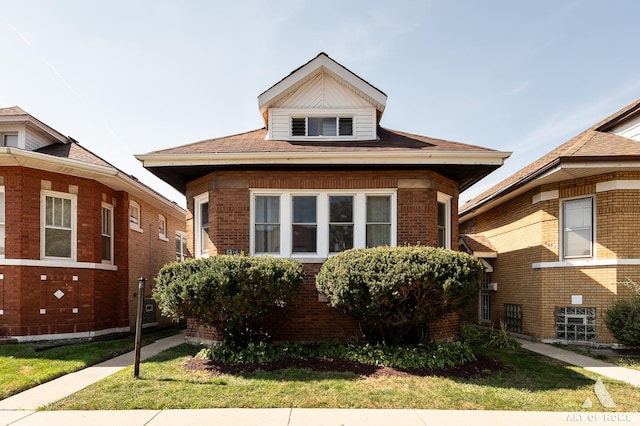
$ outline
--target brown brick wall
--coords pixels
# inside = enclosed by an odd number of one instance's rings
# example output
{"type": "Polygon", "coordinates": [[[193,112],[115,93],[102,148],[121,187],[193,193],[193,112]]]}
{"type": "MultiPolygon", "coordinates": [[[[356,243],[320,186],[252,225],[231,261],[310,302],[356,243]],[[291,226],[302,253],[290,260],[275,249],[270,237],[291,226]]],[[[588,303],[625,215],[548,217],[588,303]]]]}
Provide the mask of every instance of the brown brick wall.
{"type": "MultiPolygon", "coordinates": [[[[273,170],[266,172],[230,171],[213,173],[189,184],[187,190],[187,223],[189,246],[193,252],[193,197],[209,192],[210,253],[224,254],[228,249],[250,253],[250,189],[317,189],[321,190],[397,188],[397,241],[399,245],[410,244],[437,245],[437,191],[451,195],[452,218],[457,218],[457,187],[455,183],[431,171],[283,171],[273,170]]],[[[318,300],[318,294],[315,288],[315,276],[321,264],[306,263],[305,267],[305,284],[284,311],[271,319],[268,329],[274,340],[319,341],[332,339],[345,340],[361,336],[358,324],[348,316],[318,300]]],[[[446,339],[448,333],[457,328],[457,317],[434,327],[434,333],[446,339]]],[[[214,339],[219,337],[214,330],[197,326],[192,331],[194,338],[214,339]]],[[[457,250],[457,220],[452,220],[453,233],[452,246],[457,250]]]]}
{"type": "Polygon", "coordinates": [[[491,318],[496,326],[503,318],[504,304],[520,304],[523,308],[523,334],[542,339],[555,339],[555,307],[579,307],[571,304],[571,295],[581,295],[583,299],[582,307],[596,307],[596,323],[597,341],[603,343],[616,342],[603,324],[604,312],[619,295],[626,297],[626,291],[619,283],[626,278],[640,280],[640,266],[618,266],[614,265],[574,267],[532,268],[532,263],[561,261],[560,218],[561,201],[569,197],[595,196],[596,234],[596,259],[640,259],[640,248],[635,241],[640,232],[640,223],[637,219],[640,211],[640,190],[623,190],[596,192],[596,183],[614,180],[640,179],[640,174],[627,172],[610,174],[547,185],[536,188],[470,220],[463,221],[460,226],[461,232],[479,233],[488,237],[499,253],[494,265],[492,280],[498,282],[498,291],[491,294],[491,318]],[[532,204],[532,197],[542,192],[558,190],[560,198],[532,204]]]}

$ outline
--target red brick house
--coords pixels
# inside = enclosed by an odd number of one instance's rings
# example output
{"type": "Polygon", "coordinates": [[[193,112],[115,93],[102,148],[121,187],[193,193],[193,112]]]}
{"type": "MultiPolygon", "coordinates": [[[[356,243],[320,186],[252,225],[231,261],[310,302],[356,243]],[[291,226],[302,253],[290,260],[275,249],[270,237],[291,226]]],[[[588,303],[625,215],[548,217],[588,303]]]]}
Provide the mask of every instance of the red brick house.
{"type": "MultiPolygon", "coordinates": [[[[23,341],[89,337],[127,331],[134,328],[139,277],[146,277],[149,283],[162,265],[176,259],[176,238],[186,242],[184,209],[178,206],[87,150],[74,140],[65,136],[17,107],[0,108],[0,336],[7,336],[23,341]]],[[[150,296],[151,292],[148,284],[144,323],[149,326],[158,323],[160,317],[150,296]]],[[[181,243],[179,253],[183,254],[185,245],[181,243]]]]}
{"type": "Polygon", "coordinates": [[[615,340],[603,323],[605,310],[620,297],[631,297],[631,292],[622,284],[626,279],[640,282],[640,245],[636,242],[640,231],[638,216],[640,201],[640,99],[583,132],[467,203],[460,208],[460,227],[462,246],[483,259],[487,269],[487,277],[480,297],[478,319],[497,326],[502,321],[510,331],[545,341],[614,344],[615,340]]]}
{"type": "Polygon", "coordinates": [[[187,224],[189,247],[196,257],[241,252],[253,255],[268,255],[295,258],[303,262],[306,276],[304,287],[281,316],[272,320],[271,333],[275,340],[317,341],[336,338],[345,340],[360,335],[358,324],[349,317],[328,306],[315,289],[315,275],[326,258],[347,248],[383,245],[422,244],[457,249],[457,202],[459,193],[501,165],[509,154],[488,149],[384,128],[379,126],[388,96],[327,56],[321,53],[258,96],[259,109],[266,127],[236,135],[207,140],[137,156],[146,168],[185,194],[187,201],[187,224]]]}

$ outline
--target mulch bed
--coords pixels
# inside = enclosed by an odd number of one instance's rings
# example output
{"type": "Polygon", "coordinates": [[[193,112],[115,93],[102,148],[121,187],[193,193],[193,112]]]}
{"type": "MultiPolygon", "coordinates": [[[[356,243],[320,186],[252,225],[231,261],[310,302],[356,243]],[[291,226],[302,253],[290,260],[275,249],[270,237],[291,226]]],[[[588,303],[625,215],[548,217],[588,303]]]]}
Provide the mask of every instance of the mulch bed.
{"type": "Polygon", "coordinates": [[[341,359],[307,358],[284,360],[268,363],[226,363],[192,358],[185,362],[184,369],[204,371],[213,377],[224,375],[241,375],[248,374],[258,371],[276,371],[290,368],[305,369],[322,372],[352,373],[359,376],[370,377],[385,377],[432,376],[459,378],[484,377],[494,372],[509,371],[508,367],[489,357],[479,357],[476,361],[452,368],[438,369],[400,369],[388,367],[378,367],[366,364],[341,359]]]}

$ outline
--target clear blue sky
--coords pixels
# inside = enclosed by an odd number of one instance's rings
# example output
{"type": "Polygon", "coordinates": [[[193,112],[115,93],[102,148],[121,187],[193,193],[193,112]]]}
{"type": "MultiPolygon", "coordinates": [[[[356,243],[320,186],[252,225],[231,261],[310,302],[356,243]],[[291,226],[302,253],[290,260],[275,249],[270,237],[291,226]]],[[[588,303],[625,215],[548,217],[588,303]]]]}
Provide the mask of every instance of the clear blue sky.
{"type": "Polygon", "coordinates": [[[384,127],[506,151],[515,152],[505,165],[461,196],[462,202],[537,158],[603,118],[640,97],[640,73],[637,32],[640,2],[633,0],[535,0],[301,1],[172,1],[0,0],[0,107],[16,105],[184,206],[183,197],[143,169],[133,155],[263,127],[256,100],[259,94],[322,51],[388,95],[387,108],[381,122],[384,127]]]}

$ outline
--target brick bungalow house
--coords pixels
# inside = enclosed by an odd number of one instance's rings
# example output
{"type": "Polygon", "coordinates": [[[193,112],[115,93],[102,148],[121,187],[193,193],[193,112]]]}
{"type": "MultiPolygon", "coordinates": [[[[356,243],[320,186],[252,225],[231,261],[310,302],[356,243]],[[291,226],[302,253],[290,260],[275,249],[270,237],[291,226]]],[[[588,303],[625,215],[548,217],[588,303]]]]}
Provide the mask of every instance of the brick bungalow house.
{"type": "MultiPolygon", "coordinates": [[[[40,121],[18,107],[0,108],[0,336],[24,341],[90,337],[128,331],[134,327],[137,303],[138,277],[146,277],[150,284],[161,266],[183,254],[187,244],[181,244],[177,254],[176,237],[185,242],[185,210],[173,203],[89,151],[73,140],[40,121]]],[[[161,320],[154,303],[150,298],[151,290],[147,284],[144,325],[155,325],[161,320]]]]}
{"type": "MultiPolygon", "coordinates": [[[[330,256],[347,248],[384,245],[421,244],[458,249],[457,202],[459,193],[501,165],[509,154],[484,148],[387,129],[379,126],[387,98],[385,94],[324,54],[320,54],[258,96],[259,109],[266,127],[236,135],[212,139],[136,156],[146,168],[185,194],[187,201],[187,227],[189,247],[196,257],[242,252],[252,255],[266,254],[298,259],[304,263],[305,284],[283,315],[273,319],[270,332],[275,340],[319,341],[330,339],[347,339],[360,335],[358,324],[349,317],[328,306],[315,288],[315,276],[323,262],[330,256]]],[[[206,336],[201,328],[200,336],[215,340],[215,334],[206,336]]]]}
{"type": "Polygon", "coordinates": [[[603,322],[604,312],[618,297],[630,297],[630,291],[620,283],[628,279],[640,281],[640,246],[637,240],[640,228],[640,99],[578,135],[462,206],[460,210],[461,247],[483,259],[487,269],[487,277],[479,301],[479,320],[496,325],[503,321],[510,331],[544,341],[616,343],[603,322]]]}

